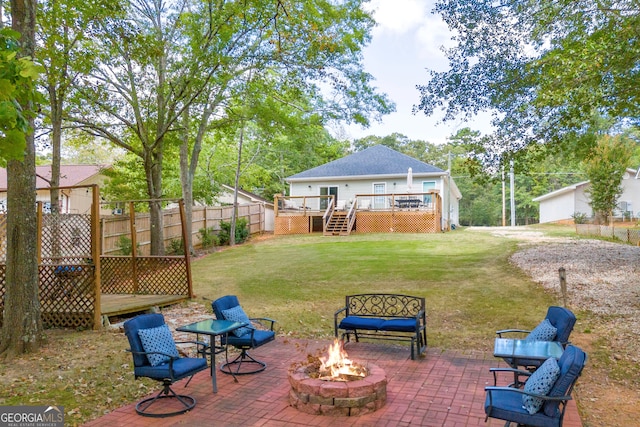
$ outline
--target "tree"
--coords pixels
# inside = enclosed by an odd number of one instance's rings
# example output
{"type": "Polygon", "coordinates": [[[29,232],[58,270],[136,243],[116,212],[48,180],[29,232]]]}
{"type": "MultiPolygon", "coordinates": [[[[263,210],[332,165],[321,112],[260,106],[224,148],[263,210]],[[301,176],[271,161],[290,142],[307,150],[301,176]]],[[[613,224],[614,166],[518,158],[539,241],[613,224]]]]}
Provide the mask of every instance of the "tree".
{"type": "Polygon", "coordinates": [[[640,111],[637,57],[640,50],[637,33],[640,21],[640,12],[635,1],[628,0],[595,2],[584,0],[518,0],[507,2],[481,2],[470,0],[437,1],[436,8],[454,34],[455,47],[447,50],[450,70],[442,72],[430,72],[430,82],[420,86],[421,100],[415,109],[429,115],[443,107],[445,121],[461,115],[468,117],[482,110],[495,112],[493,123],[497,126],[494,148],[499,149],[488,160],[499,163],[528,145],[542,143],[558,148],[567,143],[587,143],[580,137],[590,133],[599,116],[613,119],[612,132],[637,123],[640,111]]]}
{"type": "Polygon", "coordinates": [[[633,150],[632,144],[623,137],[613,137],[605,136],[601,138],[586,162],[586,173],[590,181],[588,192],[590,196],[590,203],[597,218],[606,219],[611,218],[611,213],[615,209],[618,199],[623,191],[621,182],[633,150]]]}
{"type": "Polygon", "coordinates": [[[11,0],[11,31],[4,29],[0,30],[0,124],[0,153],[7,162],[7,246],[4,312],[0,343],[0,354],[9,358],[21,353],[37,351],[44,339],[38,294],[39,286],[38,264],[36,245],[37,237],[35,175],[35,149],[33,127],[35,113],[39,99],[35,85],[40,70],[32,63],[35,45],[36,0],[11,0]]]}
{"type": "MultiPolygon", "coordinates": [[[[329,118],[345,118],[366,124],[369,116],[388,112],[392,108],[385,96],[376,94],[369,84],[371,77],[363,71],[360,50],[369,39],[373,21],[361,8],[363,0],[347,0],[338,4],[326,0],[232,1],[192,1],[130,0],[126,20],[105,20],[94,41],[99,52],[96,68],[76,87],[82,99],[77,104],[71,120],[93,135],[105,138],[140,157],[145,168],[148,197],[155,200],[164,196],[162,178],[165,148],[170,144],[183,144],[183,177],[186,181],[183,192],[189,198],[189,182],[195,175],[203,136],[209,128],[212,116],[223,122],[231,120],[227,105],[235,99],[242,98],[242,87],[248,73],[275,73],[280,81],[316,100],[314,107],[329,118]],[[327,83],[336,96],[330,99],[321,95],[320,82],[327,83]],[[171,137],[182,132],[182,137],[171,137]]],[[[151,247],[154,255],[162,252],[160,203],[151,203],[150,208],[152,227],[151,247]]]]}

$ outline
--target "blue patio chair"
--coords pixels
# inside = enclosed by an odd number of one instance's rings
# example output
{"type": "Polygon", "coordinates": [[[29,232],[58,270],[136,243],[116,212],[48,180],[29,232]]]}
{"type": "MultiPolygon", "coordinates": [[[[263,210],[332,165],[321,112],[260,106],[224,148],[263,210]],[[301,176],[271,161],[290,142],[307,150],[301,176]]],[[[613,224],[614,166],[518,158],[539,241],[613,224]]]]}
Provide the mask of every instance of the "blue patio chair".
{"type": "MultiPolygon", "coordinates": [[[[128,339],[133,359],[135,378],[146,377],[162,382],[164,386],[157,395],[140,401],[136,406],[136,412],[144,416],[161,418],[184,413],[196,406],[196,400],[191,396],[177,394],[170,386],[177,381],[189,377],[185,387],[188,385],[193,375],[208,368],[206,358],[180,357],[170,331],[165,322],[163,315],[155,313],[140,315],[128,320],[124,324],[124,331],[128,339]],[[177,404],[169,404],[169,399],[177,404]],[[158,405],[151,406],[157,402],[162,402],[158,405]]],[[[206,346],[202,343],[195,343],[199,345],[206,346]]]]}
{"type": "MultiPolygon", "coordinates": [[[[563,307],[554,306],[550,306],[547,311],[545,318],[534,330],[514,329],[506,329],[495,332],[499,338],[505,338],[514,334],[518,334],[525,337],[525,339],[533,339],[560,342],[565,348],[569,342],[569,337],[572,331],[576,321],[576,317],[573,312],[563,307]]],[[[529,359],[519,359],[503,358],[512,368],[523,367],[532,371],[539,367],[544,361],[529,359]]]]}
{"type": "Polygon", "coordinates": [[[239,328],[233,331],[227,336],[221,336],[221,345],[230,345],[242,351],[236,358],[222,365],[219,369],[224,373],[234,375],[242,375],[258,373],[266,369],[266,363],[258,360],[249,355],[248,350],[257,348],[275,339],[274,325],[275,320],[268,318],[249,318],[240,305],[236,296],[231,295],[227,295],[212,302],[213,311],[217,319],[236,321],[242,323],[247,323],[246,327],[239,328]],[[254,325],[260,325],[263,329],[257,329],[254,325]],[[235,367],[234,371],[231,367],[235,367]]]}
{"type": "Polygon", "coordinates": [[[528,375],[529,377],[522,388],[492,386],[485,388],[486,398],[484,407],[487,421],[489,417],[506,421],[505,427],[512,423],[534,427],[562,427],[567,402],[571,399],[571,392],[586,363],[587,355],[579,348],[569,344],[561,357],[557,362],[552,358],[548,360],[535,372],[519,371],[519,375],[528,375]],[[551,366],[547,371],[546,366],[551,366]]]}

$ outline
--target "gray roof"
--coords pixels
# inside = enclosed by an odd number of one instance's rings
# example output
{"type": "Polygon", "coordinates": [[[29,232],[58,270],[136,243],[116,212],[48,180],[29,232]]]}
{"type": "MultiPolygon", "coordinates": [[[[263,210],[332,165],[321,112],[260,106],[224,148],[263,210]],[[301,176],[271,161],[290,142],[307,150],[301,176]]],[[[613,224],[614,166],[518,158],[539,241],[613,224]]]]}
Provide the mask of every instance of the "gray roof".
{"type": "Polygon", "coordinates": [[[445,174],[443,170],[391,149],[383,145],[376,145],[342,158],[288,177],[287,180],[298,180],[335,177],[365,176],[380,175],[406,175],[410,166],[414,175],[427,174],[445,174]]]}

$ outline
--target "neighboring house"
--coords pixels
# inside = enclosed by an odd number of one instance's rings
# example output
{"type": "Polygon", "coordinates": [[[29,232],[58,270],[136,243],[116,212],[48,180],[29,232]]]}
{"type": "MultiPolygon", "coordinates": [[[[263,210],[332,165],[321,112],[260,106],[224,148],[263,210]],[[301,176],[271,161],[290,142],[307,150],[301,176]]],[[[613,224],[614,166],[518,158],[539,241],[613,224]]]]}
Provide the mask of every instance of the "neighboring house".
{"type": "MultiPolygon", "coordinates": [[[[448,172],[381,145],[377,145],[342,158],[291,176],[285,179],[289,184],[289,196],[321,196],[334,195],[338,206],[349,206],[355,198],[363,199],[362,195],[367,195],[371,209],[391,209],[390,202],[396,199],[387,195],[420,193],[421,203],[428,204],[431,196],[423,194],[433,191],[439,193],[442,199],[442,213],[443,229],[447,229],[447,219],[449,224],[459,224],[459,201],[462,196],[453,179],[449,176],[448,172]]],[[[310,199],[311,209],[322,210],[326,208],[327,198],[310,199]]]]}
{"type": "MultiPolygon", "coordinates": [[[[574,214],[579,213],[586,214],[588,218],[594,216],[592,207],[590,205],[590,197],[588,191],[590,185],[590,181],[585,181],[569,186],[568,186],[533,199],[534,202],[540,202],[539,211],[540,223],[568,221],[572,220],[574,214]]],[[[640,170],[627,169],[623,177],[622,182],[623,193],[618,200],[618,204],[617,208],[614,212],[614,217],[621,217],[628,215],[635,217],[640,217],[640,170]]]]}
{"type": "MultiPolygon", "coordinates": [[[[101,186],[107,178],[101,172],[110,165],[60,165],[60,213],[86,214],[90,213],[92,202],[92,194],[86,186],[95,185],[101,186]]],[[[37,190],[36,201],[43,202],[43,210],[46,214],[51,211],[50,196],[51,166],[36,166],[36,186],[37,190]]],[[[6,212],[7,172],[5,168],[0,168],[0,212],[6,212]]],[[[105,207],[101,211],[101,215],[111,215],[111,210],[105,207]]]]}
{"type": "MultiPolygon", "coordinates": [[[[274,207],[273,202],[265,199],[260,196],[242,189],[238,189],[237,201],[239,205],[246,204],[263,204],[265,213],[264,231],[273,232],[274,228],[274,207]]],[[[222,192],[215,198],[219,203],[232,205],[234,201],[234,188],[228,185],[222,184],[222,192]]]]}

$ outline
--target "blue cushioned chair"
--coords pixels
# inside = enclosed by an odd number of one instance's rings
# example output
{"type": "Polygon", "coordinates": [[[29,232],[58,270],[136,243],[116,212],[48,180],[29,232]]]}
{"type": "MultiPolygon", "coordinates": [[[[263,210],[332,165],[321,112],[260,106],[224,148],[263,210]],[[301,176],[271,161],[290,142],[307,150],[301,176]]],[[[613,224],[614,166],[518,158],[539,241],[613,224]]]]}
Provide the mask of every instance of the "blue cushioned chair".
{"type": "MultiPolygon", "coordinates": [[[[136,406],[136,412],[141,415],[158,418],[181,414],[193,408],[197,402],[192,396],[178,394],[170,387],[174,382],[189,377],[185,387],[197,372],[207,369],[207,361],[203,358],[197,358],[179,357],[174,341],[170,336],[162,342],[163,336],[153,337],[157,345],[171,350],[166,352],[158,350],[150,351],[145,351],[144,344],[139,331],[155,331],[166,325],[163,314],[143,314],[128,320],[124,323],[124,330],[128,339],[133,359],[135,378],[146,377],[163,382],[163,387],[157,395],[140,401],[136,406]],[[177,409],[173,410],[176,406],[163,399],[173,399],[172,401],[177,403],[177,409]],[[160,405],[151,406],[156,402],[161,402],[160,405]]],[[[199,345],[205,344],[195,343],[199,345]]]]}
{"type": "MultiPolygon", "coordinates": [[[[227,336],[221,336],[221,345],[230,345],[241,350],[241,353],[234,359],[222,365],[220,369],[223,373],[235,375],[243,375],[257,373],[266,369],[266,363],[258,360],[249,355],[248,350],[257,348],[275,339],[274,325],[275,320],[268,318],[251,318],[245,317],[244,322],[248,324],[248,328],[241,328],[236,333],[241,336],[238,336],[232,332],[227,336]],[[254,323],[260,325],[264,329],[256,329],[254,323]]],[[[244,313],[236,296],[231,295],[227,295],[212,302],[213,311],[217,319],[240,321],[235,315],[237,311],[244,313]],[[231,312],[234,312],[233,318],[228,317],[231,312]]]]}
{"type": "MultiPolygon", "coordinates": [[[[569,337],[572,331],[576,321],[576,317],[573,312],[563,307],[555,306],[550,306],[545,317],[556,329],[556,335],[553,341],[559,342],[565,347],[569,342],[569,337]]],[[[545,361],[530,359],[522,359],[514,360],[510,358],[503,358],[512,368],[523,367],[529,370],[535,370],[545,361]]],[[[517,329],[505,329],[496,332],[499,338],[504,338],[511,337],[511,334],[521,335],[524,339],[525,334],[531,333],[531,330],[517,329]]]]}
{"type": "MultiPolygon", "coordinates": [[[[538,412],[531,414],[523,407],[523,395],[533,395],[521,389],[510,387],[486,387],[486,398],[484,407],[486,415],[486,419],[493,418],[505,420],[508,427],[512,423],[534,427],[562,427],[566,404],[571,398],[571,392],[575,383],[580,375],[587,360],[587,355],[579,348],[572,345],[568,345],[558,363],[560,374],[549,392],[546,396],[534,395],[543,400],[543,405],[538,412]]],[[[532,375],[526,371],[519,371],[519,375],[532,375]]]]}

